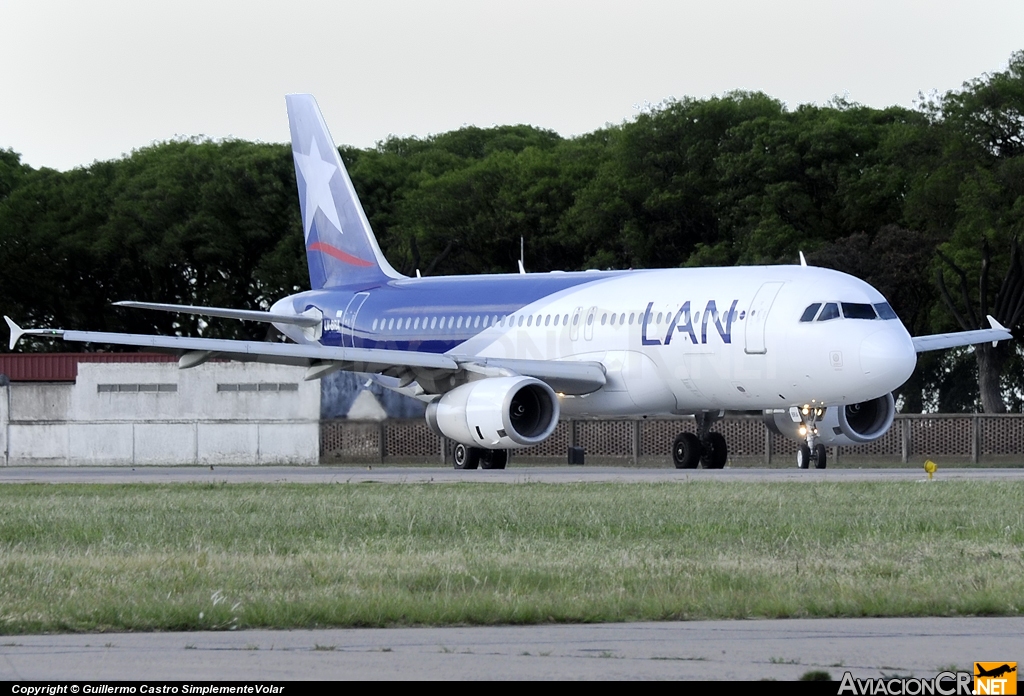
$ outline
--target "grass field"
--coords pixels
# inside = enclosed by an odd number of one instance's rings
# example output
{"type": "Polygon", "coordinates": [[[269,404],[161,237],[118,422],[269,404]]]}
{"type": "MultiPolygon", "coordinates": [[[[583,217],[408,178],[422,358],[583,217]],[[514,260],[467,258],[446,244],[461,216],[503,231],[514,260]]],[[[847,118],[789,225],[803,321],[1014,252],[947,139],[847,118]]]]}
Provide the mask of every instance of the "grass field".
{"type": "Polygon", "coordinates": [[[0,633],[65,631],[223,629],[258,627],[431,625],[766,617],[1018,614],[1024,611],[1024,487],[1017,482],[801,483],[532,484],[136,485],[0,485],[0,633]]]}

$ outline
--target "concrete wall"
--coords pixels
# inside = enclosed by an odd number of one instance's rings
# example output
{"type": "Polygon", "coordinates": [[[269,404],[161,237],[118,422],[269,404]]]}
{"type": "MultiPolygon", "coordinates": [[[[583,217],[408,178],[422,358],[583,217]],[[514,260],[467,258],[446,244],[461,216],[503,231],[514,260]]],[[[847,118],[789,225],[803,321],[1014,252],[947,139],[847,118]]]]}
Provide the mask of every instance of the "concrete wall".
{"type": "Polygon", "coordinates": [[[2,456],[0,464],[7,465],[8,455],[9,400],[10,398],[10,390],[6,378],[0,382],[0,456],[2,456]]]}
{"type": "Polygon", "coordinates": [[[232,363],[210,363],[188,370],[179,370],[174,363],[124,364],[81,363],[77,383],[14,383],[8,388],[0,387],[0,445],[6,465],[63,465],[318,464],[319,456],[320,385],[316,382],[302,382],[303,369],[284,366],[232,363]]]}

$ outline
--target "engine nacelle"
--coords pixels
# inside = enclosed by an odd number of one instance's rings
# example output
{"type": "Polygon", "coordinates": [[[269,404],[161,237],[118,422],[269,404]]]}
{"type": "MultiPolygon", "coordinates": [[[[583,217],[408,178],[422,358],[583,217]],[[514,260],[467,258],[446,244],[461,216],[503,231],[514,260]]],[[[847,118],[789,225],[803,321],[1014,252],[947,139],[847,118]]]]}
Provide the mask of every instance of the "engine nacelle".
{"type": "Polygon", "coordinates": [[[560,409],[557,397],[551,388],[542,381],[528,376],[483,378],[455,388],[427,406],[426,419],[433,432],[468,446],[495,449],[523,448],[538,444],[551,435],[558,423],[560,409]]]}
{"type": "MultiPolygon", "coordinates": [[[[875,399],[855,404],[832,406],[827,408],[823,417],[816,422],[818,443],[828,446],[845,446],[862,444],[874,441],[883,436],[892,425],[895,414],[895,402],[891,393],[875,399]]],[[[805,439],[799,432],[801,421],[793,419],[789,411],[775,409],[764,413],[764,420],[769,429],[788,438],[801,442],[805,439]]]]}

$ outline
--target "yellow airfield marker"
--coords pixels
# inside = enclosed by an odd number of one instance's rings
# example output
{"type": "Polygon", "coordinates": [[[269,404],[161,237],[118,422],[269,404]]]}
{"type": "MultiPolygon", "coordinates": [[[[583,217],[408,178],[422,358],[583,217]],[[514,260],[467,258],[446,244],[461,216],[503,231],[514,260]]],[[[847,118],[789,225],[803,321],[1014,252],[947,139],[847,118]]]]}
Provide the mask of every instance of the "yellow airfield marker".
{"type": "Polygon", "coordinates": [[[926,460],[923,469],[927,472],[929,480],[932,480],[933,474],[937,469],[937,465],[934,461],[930,460],[926,460]]]}

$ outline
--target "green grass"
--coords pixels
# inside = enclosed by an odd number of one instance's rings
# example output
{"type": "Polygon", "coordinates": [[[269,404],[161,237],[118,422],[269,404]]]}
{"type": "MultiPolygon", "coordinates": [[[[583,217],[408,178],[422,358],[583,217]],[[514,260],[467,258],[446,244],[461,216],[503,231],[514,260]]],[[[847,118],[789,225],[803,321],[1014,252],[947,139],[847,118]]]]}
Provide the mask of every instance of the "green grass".
{"type": "Polygon", "coordinates": [[[0,485],[0,634],[65,631],[229,629],[255,627],[432,625],[766,617],[1020,614],[1024,605],[1024,485],[1016,482],[967,481],[926,483],[800,483],[528,484],[138,485],[0,485]]]}

